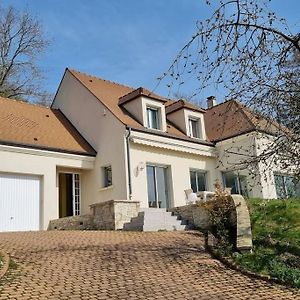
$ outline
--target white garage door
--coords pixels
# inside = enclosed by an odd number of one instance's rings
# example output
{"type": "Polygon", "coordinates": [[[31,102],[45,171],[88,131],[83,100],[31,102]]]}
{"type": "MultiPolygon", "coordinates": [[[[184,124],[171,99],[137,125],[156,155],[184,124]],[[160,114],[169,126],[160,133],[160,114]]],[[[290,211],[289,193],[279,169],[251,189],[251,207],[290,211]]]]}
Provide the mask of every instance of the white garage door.
{"type": "Polygon", "coordinates": [[[40,230],[40,178],[37,176],[10,174],[0,174],[0,231],[15,231],[40,230]]]}

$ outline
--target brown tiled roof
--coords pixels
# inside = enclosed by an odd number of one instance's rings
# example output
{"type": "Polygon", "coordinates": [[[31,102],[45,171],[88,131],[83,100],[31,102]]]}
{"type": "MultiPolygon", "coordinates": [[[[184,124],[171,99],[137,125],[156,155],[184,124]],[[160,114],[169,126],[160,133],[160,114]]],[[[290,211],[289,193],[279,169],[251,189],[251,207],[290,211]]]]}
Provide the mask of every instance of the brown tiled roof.
{"type": "Polygon", "coordinates": [[[13,145],[54,151],[71,153],[84,155],[95,156],[96,152],[78,132],[60,111],[19,101],[0,97],[0,144],[13,145]]]}
{"type": "Polygon", "coordinates": [[[190,109],[190,110],[199,112],[204,113],[205,113],[205,110],[193,104],[182,99],[181,99],[177,101],[169,101],[166,105],[166,113],[168,114],[176,111],[182,108],[190,109]]]}
{"type": "Polygon", "coordinates": [[[256,114],[251,110],[237,100],[230,100],[215,106],[211,108],[206,110],[204,116],[206,131],[209,140],[216,142],[222,140],[236,136],[246,133],[254,131],[261,131],[266,132],[271,134],[275,134],[279,132],[280,128],[279,124],[275,123],[274,121],[270,121],[265,118],[261,117],[256,114]]]}
{"type": "MultiPolygon", "coordinates": [[[[134,129],[143,130],[147,132],[152,130],[147,129],[140,123],[125,109],[119,103],[119,99],[128,94],[135,91],[136,89],[113,82],[105,80],[80,72],[74,70],[66,69],[82,84],[101,102],[124,124],[133,128],[134,129]]],[[[198,140],[188,137],[173,124],[167,120],[167,133],[162,133],[161,135],[180,138],[186,140],[199,143],[203,143],[203,141],[198,140]]],[[[160,135],[159,131],[155,131],[156,135],[160,135]]],[[[162,97],[161,97],[152,93],[152,94],[163,99],[167,99],[162,97]]],[[[168,100],[168,104],[172,102],[171,100],[168,100]]],[[[144,91],[149,91],[144,89],[144,91]]]]}
{"type": "Polygon", "coordinates": [[[215,106],[209,109],[205,110],[186,101],[182,100],[174,101],[155,94],[143,88],[136,89],[113,82],[105,80],[73,70],[66,69],[117,117],[122,123],[134,129],[156,134],[185,140],[198,143],[204,143],[212,145],[211,142],[215,142],[256,130],[266,131],[271,133],[279,129],[274,122],[270,122],[265,119],[259,117],[252,111],[236,100],[231,100],[215,106]],[[174,124],[167,120],[167,133],[162,133],[146,128],[133,117],[121,104],[131,100],[140,95],[145,95],[163,101],[166,108],[167,114],[181,108],[187,108],[194,111],[203,112],[207,137],[207,141],[202,141],[189,137],[174,124]]]}

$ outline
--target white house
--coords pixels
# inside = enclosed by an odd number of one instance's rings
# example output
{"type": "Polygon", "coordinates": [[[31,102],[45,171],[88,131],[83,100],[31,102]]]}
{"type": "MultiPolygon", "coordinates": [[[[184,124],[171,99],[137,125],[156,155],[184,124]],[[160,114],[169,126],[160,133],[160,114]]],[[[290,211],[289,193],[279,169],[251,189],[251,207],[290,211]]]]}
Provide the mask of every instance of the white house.
{"type": "Polygon", "coordinates": [[[258,153],[260,144],[266,133],[260,129],[251,112],[238,102],[233,100],[217,105],[212,97],[208,99],[208,109],[203,109],[181,100],[173,101],[155,94],[143,88],[136,89],[71,70],[66,70],[50,109],[22,102],[0,98],[0,231],[35,230],[46,229],[50,220],[63,217],[88,213],[91,204],[102,202],[113,199],[139,201],[142,208],[155,207],[167,208],[186,204],[185,190],[192,188],[195,192],[200,191],[212,191],[216,180],[231,188],[233,193],[241,193],[249,197],[276,198],[282,189],[288,190],[292,184],[291,177],[281,172],[271,172],[265,177],[258,173],[253,179],[248,169],[238,169],[236,163],[241,157],[227,149],[241,145],[245,152],[258,153]]]}

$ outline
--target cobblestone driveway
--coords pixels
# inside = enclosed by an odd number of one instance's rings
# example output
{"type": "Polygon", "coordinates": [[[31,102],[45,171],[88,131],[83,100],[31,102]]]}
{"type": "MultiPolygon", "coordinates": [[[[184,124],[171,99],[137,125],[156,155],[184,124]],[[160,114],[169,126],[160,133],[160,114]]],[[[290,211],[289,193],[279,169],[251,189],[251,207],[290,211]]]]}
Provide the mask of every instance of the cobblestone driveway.
{"type": "Polygon", "coordinates": [[[17,269],[13,270],[0,281],[0,299],[131,299],[258,299],[300,299],[300,292],[262,281],[249,278],[225,267],[217,261],[210,258],[203,248],[203,237],[197,232],[166,232],[150,233],[86,231],[88,232],[52,231],[50,232],[0,233],[0,246],[11,254],[17,265],[17,269]]]}

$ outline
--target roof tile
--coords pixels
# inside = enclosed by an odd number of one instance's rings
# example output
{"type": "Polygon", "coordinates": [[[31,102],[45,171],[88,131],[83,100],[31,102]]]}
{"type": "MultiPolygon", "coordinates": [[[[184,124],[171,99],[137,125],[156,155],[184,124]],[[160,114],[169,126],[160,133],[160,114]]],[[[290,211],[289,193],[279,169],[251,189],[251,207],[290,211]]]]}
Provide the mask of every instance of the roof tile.
{"type": "Polygon", "coordinates": [[[59,110],[52,109],[24,102],[0,97],[0,144],[16,145],[35,148],[46,149],[55,151],[66,152],[85,155],[96,155],[95,151],[59,110]]]}
{"type": "MultiPolygon", "coordinates": [[[[136,89],[126,86],[122,85],[109,81],[105,80],[92,76],[73,70],[68,69],[69,72],[80,82],[101,102],[124,124],[133,128],[141,130],[145,130],[145,127],[132,117],[128,111],[121,106],[119,106],[119,99],[124,96],[134,91],[136,89]]],[[[186,135],[169,122],[168,122],[167,130],[167,134],[173,137],[183,138],[186,139],[187,137],[186,135]]],[[[155,95],[163,99],[167,99],[157,95],[155,95]]],[[[168,100],[168,104],[172,102],[171,100],[168,100]]],[[[148,90],[142,89],[147,92],[148,90]]]]}

